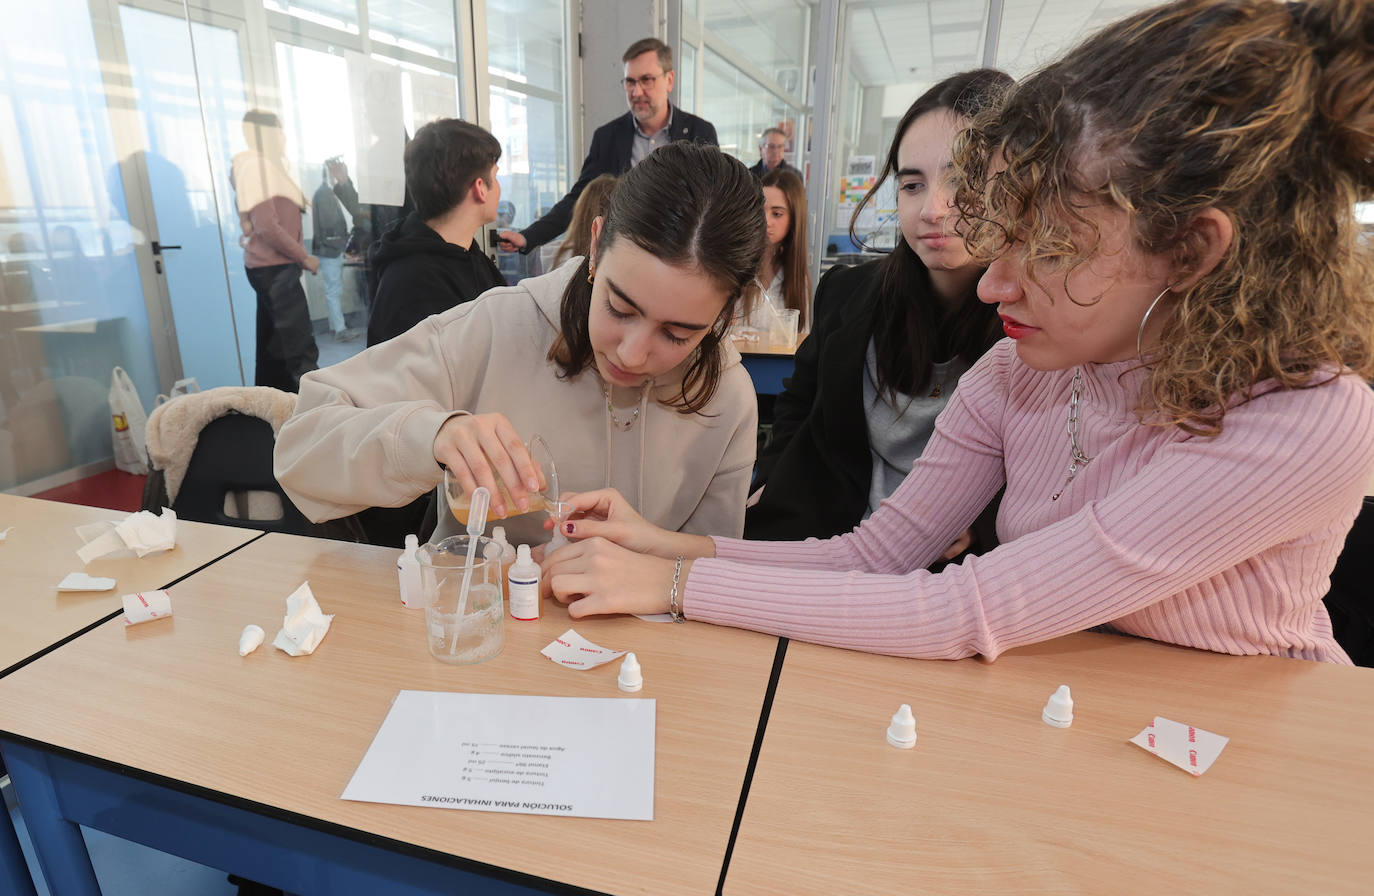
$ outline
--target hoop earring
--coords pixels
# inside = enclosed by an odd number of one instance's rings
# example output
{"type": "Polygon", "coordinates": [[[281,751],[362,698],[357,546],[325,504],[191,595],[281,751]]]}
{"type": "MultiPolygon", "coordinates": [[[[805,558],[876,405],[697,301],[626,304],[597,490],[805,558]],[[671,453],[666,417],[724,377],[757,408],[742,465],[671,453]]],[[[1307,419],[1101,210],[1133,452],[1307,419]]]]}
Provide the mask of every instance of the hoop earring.
{"type": "Polygon", "coordinates": [[[1162,298],[1172,290],[1172,287],[1166,287],[1151,303],[1148,307],[1143,317],[1138,329],[1137,340],[1137,352],[1139,360],[1144,364],[1142,344],[1144,330],[1151,315],[1162,298]]]}
{"type": "Polygon", "coordinates": [[[587,276],[587,283],[594,286],[594,270],[589,267],[589,272],[587,276]]]}

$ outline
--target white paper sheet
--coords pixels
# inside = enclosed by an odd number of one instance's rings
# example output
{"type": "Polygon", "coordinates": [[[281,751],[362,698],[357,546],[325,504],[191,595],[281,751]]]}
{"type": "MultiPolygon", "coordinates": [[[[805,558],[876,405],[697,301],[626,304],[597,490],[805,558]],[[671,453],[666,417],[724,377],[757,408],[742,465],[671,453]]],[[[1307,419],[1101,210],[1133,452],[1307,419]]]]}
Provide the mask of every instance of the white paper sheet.
{"type": "Polygon", "coordinates": [[[1155,717],[1152,723],[1129,741],[1195,776],[1200,776],[1208,770],[1228,743],[1230,738],[1161,717],[1155,717]]]}
{"type": "Polygon", "coordinates": [[[627,651],[606,648],[589,641],[577,633],[573,629],[569,629],[542,649],[541,653],[554,662],[571,669],[584,670],[594,668],[624,656],[627,651]]]}
{"type": "Polygon", "coordinates": [[[595,699],[401,691],[341,798],[348,800],[512,813],[643,820],[653,819],[656,701],[649,699],[595,699]]]}
{"type": "Polygon", "coordinates": [[[404,121],[400,69],[352,51],[344,53],[347,65],[349,96],[353,98],[353,130],[357,163],[354,179],[360,203],[400,207],[403,203],[405,187],[403,154],[407,134],[404,121]]]}

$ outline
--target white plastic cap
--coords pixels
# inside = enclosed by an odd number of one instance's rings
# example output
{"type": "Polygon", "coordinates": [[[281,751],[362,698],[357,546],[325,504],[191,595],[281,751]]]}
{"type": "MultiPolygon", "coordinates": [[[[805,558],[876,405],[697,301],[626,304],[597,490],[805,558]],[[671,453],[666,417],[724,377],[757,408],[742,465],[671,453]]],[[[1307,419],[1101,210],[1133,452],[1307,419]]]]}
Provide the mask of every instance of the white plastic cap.
{"type": "MultiPolygon", "coordinates": [[[[631,652],[626,655],[621,665],[617,681],[620,689],[627,692],[636,692],[642,689],[643,679],[640,665],[635,654],[631,652]]],[[[527,549],[522,544],[521,549],[527,549]]]]}
{"type": "Polygon", "coordinates": [[[263,643],[265,636],[264,630],[259,626],[251,624],[244,628],[239,641],[238,650],[240,656],[246,656],[263,643]]]}
{"type": "Polygon", "coordinates": [[[887,740],[889,744],[897,748],[908,749],[913,748],[917,739],[916,724],[911,708],[908,704],[902,704],[897,712],[892,716],[887,733],[887,740]]]}
{"type": "Polygon", "coordinates": [[[1055,727],[1066,728],[1072,724],[1073,716],[1073,703],[1069,686],[1061,685],[1050,697],[1042,713],[1043,722],[1055,727]]]}
{"type": "Polygon", "coordinates": [[[492,530],[492,537],[495,542],[502,545],[507,544],[506,534],[504,526],[495,526],[492,530]]]}
{"type": "Polygon", "coordinates": [[[527,544],[520,544],[517,548],[517,562],[522,563],[532,562],[530,546],[527,544]]]}
{"type": "Polygon", "coordinates": [[[418,536],[414,534],[406,534],[404,545],[406,551],[411,551],[418,548],[418,536]]]}

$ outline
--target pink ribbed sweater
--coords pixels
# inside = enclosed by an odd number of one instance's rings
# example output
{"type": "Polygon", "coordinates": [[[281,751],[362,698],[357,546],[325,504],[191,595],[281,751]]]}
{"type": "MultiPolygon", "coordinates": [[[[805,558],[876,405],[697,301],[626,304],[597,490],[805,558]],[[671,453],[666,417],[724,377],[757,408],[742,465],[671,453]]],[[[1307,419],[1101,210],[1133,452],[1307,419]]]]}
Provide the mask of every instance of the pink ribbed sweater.
{"type": "Polygon", "coordinates": [[[1005,650],[1101,625],[1155,640],[1233,654],[1269,654],[1350,664],[1333,638],[1323,603],[1329,577],[1374,471],[1374,391],[1352,375],[1316,388],[1282,391],[1263,384],[1252,400],[1231,407],[1218,438],[1191,437],[1176,427],[1142,426],[1133,410],[1146,373],[1131,362],[1085,366],[1078,439],[1091,459],[1056,502],[1050,497],[1065,484],[1070,452],[1066,426],[1073,369],[1040,373],[1021,364],[1011,340],[1002,340],[962,379],[921,459],[883,507],[853,533],[831,539],[784,543],[715,538],[716,558],[695,561],[685,588],[683,609],[691,618],[850,649],[923,658],[995,657],[1005,650]],[[1006,483],[998,521],[1001,547],[935,575],[924,570],[1006,483]]]}

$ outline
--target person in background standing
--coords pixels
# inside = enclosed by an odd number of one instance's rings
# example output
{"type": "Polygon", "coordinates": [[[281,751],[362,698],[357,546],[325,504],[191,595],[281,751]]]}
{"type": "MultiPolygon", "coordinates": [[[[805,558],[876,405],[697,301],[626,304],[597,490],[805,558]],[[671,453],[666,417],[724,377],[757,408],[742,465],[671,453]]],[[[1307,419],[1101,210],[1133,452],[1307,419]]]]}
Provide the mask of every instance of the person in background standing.
{"type": "Polygon", "coordinates": [[[566,195],[545,215],[521,231],[500,231],[500,249],[527,253],[557,237],[568,228],[576,200],[593,179],[602,174],[622,175],[657,148],[679,140],[718,146],[716,130],[711,123],[674,107],[668,99],[675,82],[672,49],[656,38],[644,38],[632,44],[623,55],[624,69],[623,83],[629,108],[626,114],[596,129],[587,155],[577,180],[566,195]]]}
{"type": "Polygon", "coordinates": [[[256,108],[245,114],[242,125],[248,149],[233,156],[231,178],[240,219],[246,274],[257,295],[257,335],[255,384],[297,393],[301,375],[317,368],[319,355],[304,289],[300,280],[302,268],[316,275],[320,266],[319,259],[306,251],[302,239],[302,216],[307,206],[301,189],[287,169],[284,132],[277,114],[256,108]]]}
{"type": "Polygon", "coordinates": [[[323,279],[330,329],[334,339],[339,342],[353,341],[361,335],[361,330],[347,328],[342,308],[343,280],[343,254],[351,232],[342,204],[332,188],[331,161],[323,166],[321,183],[312,198],[313,226],[311,250],[320,260],[320,275],[323,279]]]}
{"type": "Polygon", "coordinates": [[[778,127],[770,127],[761,134],[759,142],[760,160],[748,169],[757,177],[762,178],[767,174],[775,171],[790,170],[800,178],[800,171],[786,161],[785,156],[788,139],[786,133],[778,127]]]}

